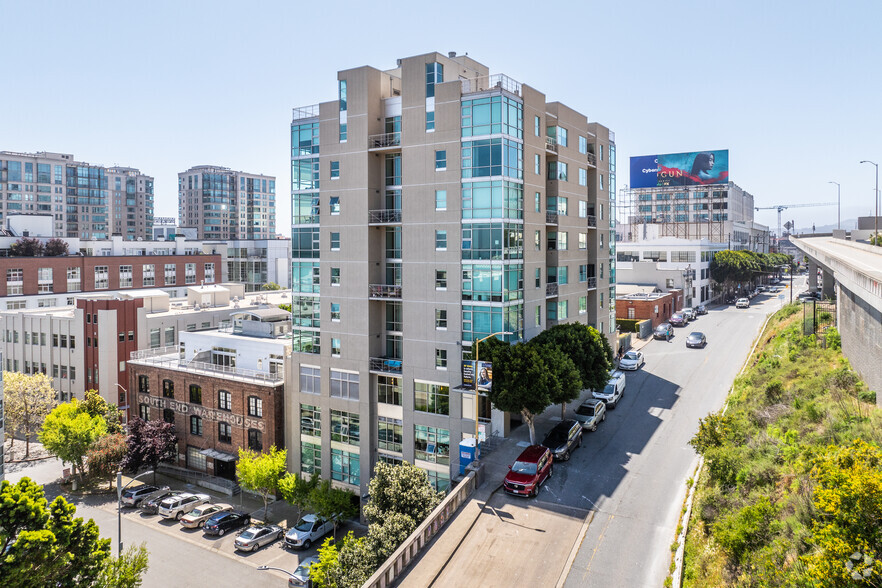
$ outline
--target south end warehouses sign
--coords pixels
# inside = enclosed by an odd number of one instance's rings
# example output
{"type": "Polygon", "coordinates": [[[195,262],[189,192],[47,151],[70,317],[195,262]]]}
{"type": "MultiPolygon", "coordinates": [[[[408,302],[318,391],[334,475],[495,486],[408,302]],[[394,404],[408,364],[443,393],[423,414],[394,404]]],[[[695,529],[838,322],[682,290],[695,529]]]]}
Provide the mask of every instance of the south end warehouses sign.
{"type": "Polygon", "coordinates": [[[170,409],[179,414],[197,416],[210,421],[219,422],[224,422],[238,426],[243,426],[249,428],[255,428],[261,431],[265,431],[265,425],[262,420],[245,417],[224,411],[210,409],[197,405],[181,402],[166,398],[158,397],[143,394],[139,396],[139,402],[156,408],[165,409],[170,409]]]}

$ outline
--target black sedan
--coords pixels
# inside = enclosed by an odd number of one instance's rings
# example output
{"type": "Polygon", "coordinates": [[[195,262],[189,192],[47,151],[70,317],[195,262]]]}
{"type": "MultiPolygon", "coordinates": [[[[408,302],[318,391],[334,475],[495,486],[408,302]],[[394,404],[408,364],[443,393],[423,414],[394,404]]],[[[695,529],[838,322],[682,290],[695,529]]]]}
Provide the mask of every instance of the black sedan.
{"type": "Polygon", "coordinates": [[[222,536],[228,531],[236,529],[250,524],[251,520],[250,514],[234,512],[225,512],[214,516],[207,520],[203,527],[203,532],[208,535],[217,535],[222,536]]]}
{"type": "Polygon", "coordinates": [[[166,490],[147,501],[143,501],[140,503],[139,508],[144,514],[157,514],[158,512],[159,505],[164,499],[176,496],[182,494],[184,491],[172,490],[166,490]]]}
{"type": "Polygon", "coordinates": [[[687,336],[686,341],[686,346],[694,348],[701,348],[707,345],[707,341],[706,337],[703,333],[697,332],[692,332],[687,336]]]}

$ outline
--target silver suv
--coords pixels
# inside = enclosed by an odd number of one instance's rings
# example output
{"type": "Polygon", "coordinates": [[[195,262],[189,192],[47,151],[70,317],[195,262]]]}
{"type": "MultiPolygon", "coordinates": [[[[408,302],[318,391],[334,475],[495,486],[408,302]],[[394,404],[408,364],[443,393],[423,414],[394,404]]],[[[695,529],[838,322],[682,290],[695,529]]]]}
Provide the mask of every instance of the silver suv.
{"type": "Polygon", "coordinates": [[[580,422],[583,428],[592,431],[596,431],[599,423],[605,420],[606,416],[606,406],[604,401],[596,398],[589,398],[580,405],[575,411],[575,419],[580,422]]]}
{"type": "Polygon", "coordinates": [[[166,498],[159,504],[158,513],[162,518],[174,518],[178,520],[198,506],[210,502],[211,497],[205,494],[198,494],[184,493],[177,496],[166,498]]]}

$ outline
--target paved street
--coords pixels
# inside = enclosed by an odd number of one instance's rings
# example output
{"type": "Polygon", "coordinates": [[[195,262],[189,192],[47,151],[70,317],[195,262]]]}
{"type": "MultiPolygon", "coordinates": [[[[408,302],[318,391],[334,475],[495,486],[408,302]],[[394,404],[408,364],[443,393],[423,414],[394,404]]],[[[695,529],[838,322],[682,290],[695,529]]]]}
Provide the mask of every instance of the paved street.
{"type": "MultiPolygon", "coordinates": [[[[697,456],[687,443],[696,430],[699,418],[721,407],[732,382],[740,368],[767,314],[783,304],[773,293],[754,298],[748,311],[720,306],[684,328],[677,328],[672,342],[652,341],[645,345],[646,365],[639,372],[627,372],[626,393],[595,434],[586,432],[582,448],[574,452],[570,462],[555,464],[554,475],[535,501],[506,496],[500,491],[488,493],[500,484],[508,465],[527,442],[528,434],[525,425],[514,432],[512,441],[485,458],[487,484],[402,579],[401,586],[455,586],[474,581],[489,586],[520,584],[550,586],[560,581],[567,586],[660,586],[669,571],[670,549],[686,489],[684,483],[697,466],[697,456]],[[705,332],[709,343],[705,349],[686,349],[685,337],[691,331],[705,332]]],[[[559,407],[552,407],[537,420],[538,439],[560,419],[559,407]]],[[[781,292],[789,299],[788,289],[781,292]]]]}

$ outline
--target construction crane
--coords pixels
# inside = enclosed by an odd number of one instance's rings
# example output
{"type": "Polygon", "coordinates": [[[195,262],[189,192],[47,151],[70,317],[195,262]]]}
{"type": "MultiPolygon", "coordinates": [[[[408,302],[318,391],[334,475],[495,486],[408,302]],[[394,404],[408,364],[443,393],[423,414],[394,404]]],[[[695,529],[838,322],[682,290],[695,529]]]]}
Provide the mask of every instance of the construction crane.
{"type": "Polygon", "coordinates": [[[791,208],[800,207],[834,206],[839,203],[810,203],[808,204],[796,204],[776,205],[765,207],[755,207],[755,210],[777,209],[778,214],[777,235],[780,239],[783,236],[781,219],[783,210],[791,208]]]}

